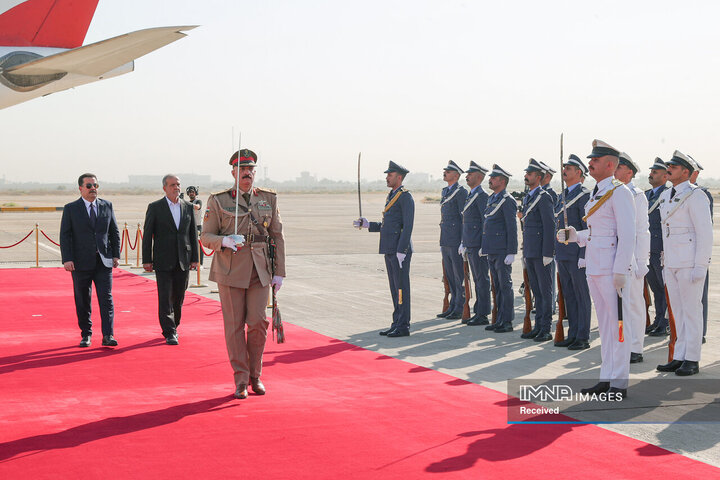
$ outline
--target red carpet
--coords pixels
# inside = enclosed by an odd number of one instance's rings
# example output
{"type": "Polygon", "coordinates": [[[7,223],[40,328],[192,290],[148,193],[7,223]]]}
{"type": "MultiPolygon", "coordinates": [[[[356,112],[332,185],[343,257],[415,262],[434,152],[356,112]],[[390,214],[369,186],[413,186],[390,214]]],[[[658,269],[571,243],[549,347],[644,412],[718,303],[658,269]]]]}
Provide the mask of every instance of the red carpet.
{"type": "Polygon", "coordinates": [[[226,356],[219,303],[188,293],[178,348],[163,345],[156,315],[155,282],[123,271],[115,271],[114,292],[116,309],[115,332],[120,346],[114,349],[100,347],[100,321],[94,308],[95,335],[91,349],[76,348],[80,338],[75,318],[70,275],[61,269],[0,269],[0,393],[0,479],[77,478],[323,478],[404,479],[439,476],[451,478],[717,478],[719,469],[594,426],[556,425],[507,425],[504,394],[335,340],[292,325],[285,325],[289,342],[280,346],[269,342],[264,373],[268,394],[234,401],[231,369],[226,356]]]}

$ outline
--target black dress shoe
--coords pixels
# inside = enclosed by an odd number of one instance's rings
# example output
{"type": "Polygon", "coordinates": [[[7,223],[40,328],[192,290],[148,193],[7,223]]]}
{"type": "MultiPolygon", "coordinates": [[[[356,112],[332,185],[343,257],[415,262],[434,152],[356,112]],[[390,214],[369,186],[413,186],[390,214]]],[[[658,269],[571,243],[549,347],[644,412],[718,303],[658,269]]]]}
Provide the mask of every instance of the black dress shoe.
{"type": "Polygon", "coordinates": [[[449,309],[445,311],[436,315],[436,317],[443,318],[444,318],[451,314],[453,310],[449,309]]]}
{"type": "Polygon", "coordinates": [[[677,370],[683,363],[683,361],[677,360],[672,360],[672,361],[666,364],[660,365],[657,366],[657,371],[664,372],[673,372],[677,370]]]}
{"type": "Polygon", "coordinates": [[[508,324],[504,324],[495,328],[494,331],[496,333],[504,333],[511,332],[514,330],[513,329],[512,325],[508,324]]]}
{"type": "Polygon", "coordinates": [[[166,344],[169,345],[179,345],[179,343],[177,335],[172,335],[167,337],[166,338],[166,344]]]}
{"type": "Polygon", "coordinates": [[[533,328],[530,332],[524,333],[521,334],[521,338],[526,339],[532,339],[536,337],[539,333],[540,332],[539,328],[533,328]]]}
{"type": "Polygon", "coordinates": [[[472,326],[474,326],[489,325],[489,321],[486,316],[482,316],[478,315],[477,316],[467,322],[467,325],[472,326]]]}
{"type": "Polygon", "coordinates": [[[631,364],[638,363],[642,363],[644,359],[643,358],[643,354],[639,353],[631,352],[630,361],[631,364]]]}
{"type": "Polygon", "coordinates": [[[103,336],[102,343],[103,346],[117,346],[118,342],[114,339],[113,335],[105,335],[107,336],[103,336]]]}
{"type": "Polygon", "coordinates": [[[394,329],[387,334],[387,337],[400,337],[409,336],[409,330],[407,329],[394,329]]]}
{"type": "Polygon", "coordinates": [[[544,342],[552,340],[553,338],[551,334],[546,332],[547,333],[540,333],[536,335],[533,339],[534,342],[544,342]]]}
{"type": "Polygon", "coordinates": [[[575,340],[575,342],[568,346],[568,350],[578,350],[589,349],[590,345],[588,341],[586,340],[575,340]]]}
{"type": "Polygon", "coordinates": [[[645,334],[649,334],[649,333],[657,328],[657,324],[653,323],[651,324],[645,328],[645,334]]]}
{"type": "Polygon", "coordinates": [[[251,377],[250,376],[250,381],[251,387],[254,393],[258,395],[264,395],[266,392],[265,386],[259,378],[251,377]]]}
{"type": "Polygon", "coordinates": [[[247,398],[248,394],[247,388],[247,384],[241,383],[242,384],[238,384],[235,392],[233,396],[238,399],[243,399],[247,398]]]}
{"type": "Polygon", "coordinates": [[[698,362],[694,361],[689,361],[685,360],[682,364],[676,371],[675,369],[675,374],[679,376],[688,376],[700,373],[699,372],[699,366],[698,362]]]}
{"type": "Polygon", "coordinates": [[[705,344],[706,343],[706,339],[704,335],[702,338],[702,344],[705,344]]]}
{"type": "Polygon", "coordinates": [[[462,317],[462,313],[459,313],[455,312],[457,313],[452,313],[446,316],[445,318],[451,320],[461,319],[462,317]]]}
{"type": "Polygon", "coordinates": [[[395,328],[391,327],[389,329],[385,330],[379,332],[379,335],[384,336],[386,336],[395,328]]]}
{"type": "Polygon", "coordinates": [[[90,335],[82,337],[79,347],[89,347],[91,344],[91,335],[90,335]]]}
{"type": "Polygon", "coordinates": [[[557,342],[554,342],[554,346],[559,347],[568,347],[573,344],[576,340],[575,338],[566,338],[565,340],[557,342]]]}
{"type": "Polygon", "coordinates": [[[670,334],[669,329],[669,327],[657,327],[648,333],[648,336],[657,337],[667,336],[670,334]]]}
{"type": "Polygon", "coordinates": [[[485,327],[485,330],[490,331],[494,331],[499,325],[498,323],[494,323],[485,327]]]}
{"type": "Polygon", "coordinates": [[[607,400],[610,401],[622,401],[627,398],[627,388],[610,387],[608,391],[608,395],[607,400]]]}
{"type": "Polygon", "coordinates": [[[607,392],[610,390],[610,386],[609,382],[598,382],[595,386],[588,388],[581,389],[581,394],[599,394],[607,392]]]}

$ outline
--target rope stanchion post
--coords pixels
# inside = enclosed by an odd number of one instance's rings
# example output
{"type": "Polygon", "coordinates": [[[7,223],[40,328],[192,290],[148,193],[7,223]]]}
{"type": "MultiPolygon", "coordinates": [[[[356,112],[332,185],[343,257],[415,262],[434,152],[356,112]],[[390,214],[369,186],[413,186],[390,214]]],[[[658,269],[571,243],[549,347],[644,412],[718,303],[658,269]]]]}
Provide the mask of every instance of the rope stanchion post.
{"type": "MultiPolygon", "coordinates": [[[[208,287],[208,285],[202,283],[201,274],[201,267],[199,263],[198,263],[196,268],[197,274],[197,283],[194,285],[190,285],[189,289],[190,288],[197,288],[208,287]]],[[[199,250],[203,248],[198,238],[198,244],[199,250]]]]}
{"type": "Polygon", "coordinates": [[[30,268],[42,268],[39,264],[39,226],[36,222],[35,227],[35,235],[36,265],[30,268]]]}
{"type": "Polygon", "coordinates": [[[125,239],[126,239],[124,252],[125,262],[120,265],[122,266],[130,266],[131,264],[129,263],[128,256],[128,251],[130,246],[130,242],[128,230],[127,222],[124,223],[124,227],[123,234],[125,239]]]}
{"type": "Polygon", "coordinates": [[[141,232],[140,234],[141,226],[140,222],[137,224],[136,237],[136,241],[135,245],[136,253],[136,265],[130,268],[133,269],[141,269],[143,268],[140,262],[140,249],[141,251],[140,244],[141,232]]]}

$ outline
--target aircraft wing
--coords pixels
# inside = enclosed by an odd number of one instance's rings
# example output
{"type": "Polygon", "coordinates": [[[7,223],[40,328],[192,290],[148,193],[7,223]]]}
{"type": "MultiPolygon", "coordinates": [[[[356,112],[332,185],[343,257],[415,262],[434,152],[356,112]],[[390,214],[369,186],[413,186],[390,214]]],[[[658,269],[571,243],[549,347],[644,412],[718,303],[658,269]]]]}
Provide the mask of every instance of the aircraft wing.
{"type": "Polygon", "coordinates": [[[91,76],[99,76],[140,57],[186,36],[183,32],[196,28],[196,26],[174,26],[170,27],[160,27],[141,30],[129,33],[77,48],[4,69],[5,72],[17,75],[49,75],[61,73],[70,73],[91,76]]]}

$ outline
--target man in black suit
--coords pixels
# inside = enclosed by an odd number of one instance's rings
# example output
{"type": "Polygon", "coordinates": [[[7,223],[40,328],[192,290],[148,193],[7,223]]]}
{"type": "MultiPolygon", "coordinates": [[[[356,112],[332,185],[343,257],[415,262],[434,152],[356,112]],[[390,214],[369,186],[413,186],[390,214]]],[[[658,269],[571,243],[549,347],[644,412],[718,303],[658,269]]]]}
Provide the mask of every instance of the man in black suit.
{"type": "Polygon", "coordinates": [[[198,267],[198,242],[196,225],[193,212],[193,205],[180,198],[180,180],[177,176],[169,174],[163,177],[163,189],[166,196],[159,200],[149,204],[146,214],[142,247],[143,265],[147,272],[155,270],[158,290],[158,313],[163,335],[168,345],[178,345],[177,327],[180,323],[182,306],[189,279],[189,270],[198,267]]]}
{"type": "Polygon", "coordinates": [[[78,182],[81,198],[64,206],[60,231],[60,242],[62,261],[65,269],[72,273],[76,311],[82,338],[79,347],[90,347],[92,332],[91,311],[91,286],[94,282],[100,309],[103,335],[102,346],[117,346],[117,342],[114,338],[114,308],[111,290],[112,286],[112,268],[118,267],[120,252],[120,237],[111,202],[97,198],[98,184],[96,174],[86,173],[79,177],[78,182]]]}

